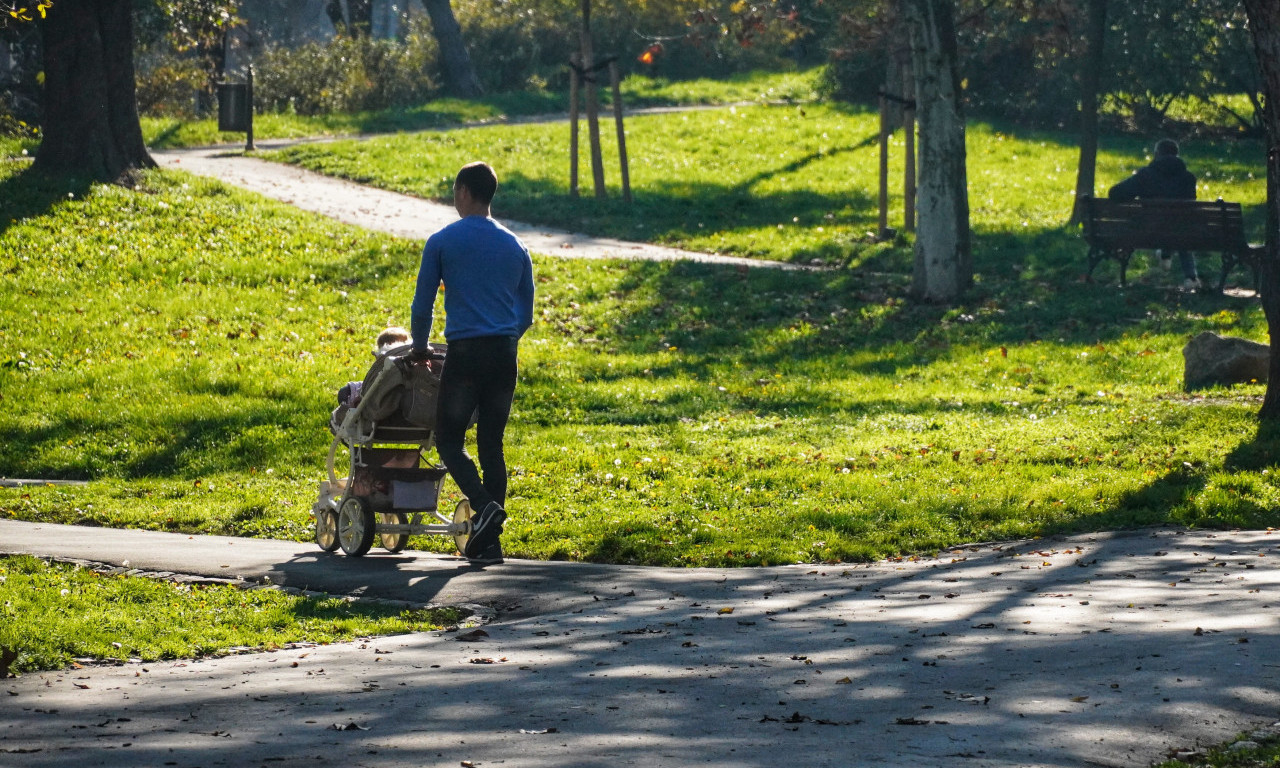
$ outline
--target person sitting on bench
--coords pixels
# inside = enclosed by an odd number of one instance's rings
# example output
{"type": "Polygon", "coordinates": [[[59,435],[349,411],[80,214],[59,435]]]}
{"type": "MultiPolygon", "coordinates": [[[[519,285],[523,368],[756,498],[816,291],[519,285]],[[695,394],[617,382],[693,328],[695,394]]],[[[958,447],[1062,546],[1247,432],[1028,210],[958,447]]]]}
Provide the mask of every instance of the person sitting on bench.
{"type": "MultiPolygon", "coordinates": [[[[1117,200],[1140,199],[1196,199],[1196,179],[1179,156],[1179,145],[1171,139],[1165,138],[1155,144],[1155,157],[1149,165],[1139,169],[1128,178],[1112,187],[1108,193],[1108,198],[1117,200]]],[[[1183,289],[1196,290],[1201,286],[1196,267],[1194,254],[1188,251],[1179,251],[1178,255],[1184,278],[1183,289]]],[[[1168,268],[1170,259],[1164,253],[1160,253],[1162,266],[1168,268]]]]}

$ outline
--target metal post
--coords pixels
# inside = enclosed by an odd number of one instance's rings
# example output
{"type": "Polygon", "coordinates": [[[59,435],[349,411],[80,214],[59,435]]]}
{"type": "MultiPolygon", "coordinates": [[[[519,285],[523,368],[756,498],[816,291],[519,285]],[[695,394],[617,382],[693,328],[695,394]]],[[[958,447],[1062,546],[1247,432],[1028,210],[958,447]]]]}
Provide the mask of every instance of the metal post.
{"type": "Polygon", "coordinates": [[[247,136],[245,148],[246,151],[255,151],[254,140],[253,124],[254,114],[254,106],[253,83],[254,73],[252,63],[247,68],[247,118],[248,122],[247,127],[247,136]]]}

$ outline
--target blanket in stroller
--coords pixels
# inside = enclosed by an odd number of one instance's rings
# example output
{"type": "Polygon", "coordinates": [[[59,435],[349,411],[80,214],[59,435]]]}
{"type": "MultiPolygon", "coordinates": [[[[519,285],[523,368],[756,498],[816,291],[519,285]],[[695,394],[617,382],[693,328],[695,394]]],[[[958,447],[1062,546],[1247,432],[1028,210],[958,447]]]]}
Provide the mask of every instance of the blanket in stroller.
{"type": "Polygon", "coordinates": [[[358,387],[353,384],[343,388],[353,395],[331,413],[330,427],[334,434],[349,444],[369,442],[378,426],[410,427],[426,431],[434,429],[441,371],[446,350],[445,345],[430,345],[431,356],[426,360],[410,364],[406,357],[413,347],[407,344],[392,348],[377,358],[358,387]]]}

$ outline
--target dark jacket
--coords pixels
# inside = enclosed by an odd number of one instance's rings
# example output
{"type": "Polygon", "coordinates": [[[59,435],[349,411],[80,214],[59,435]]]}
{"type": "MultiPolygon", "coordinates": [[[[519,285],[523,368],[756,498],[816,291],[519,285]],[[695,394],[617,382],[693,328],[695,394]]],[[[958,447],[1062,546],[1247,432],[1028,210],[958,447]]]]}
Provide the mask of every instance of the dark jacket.
{"type": "Polygon", "coordinates": [[[1196,199],[1196,177],[1188,171],[1184,162],[1176,155],[1162,155],[1156,157],[1149,165],[1140,169],[1130,177],[1112,187],[1107,194],[1110,199],[1156,198],[1171,199],[1196,199]]]}

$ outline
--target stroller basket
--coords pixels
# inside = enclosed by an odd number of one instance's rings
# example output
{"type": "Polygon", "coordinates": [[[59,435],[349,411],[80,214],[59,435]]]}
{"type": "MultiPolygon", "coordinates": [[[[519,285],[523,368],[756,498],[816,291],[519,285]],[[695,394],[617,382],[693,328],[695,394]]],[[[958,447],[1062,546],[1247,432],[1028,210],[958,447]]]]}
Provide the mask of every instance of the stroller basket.
{"type": "Polygon", "coordinates": [[[317,544],[327,552],[341,547],[348,556],[363,556],[379,537],[383,547],[394,553],[404,548],[410,535],[426,534],[451,535],[461,551],[469,535],[471,508],[464,498],[447,518],[439,509],[441,489],[448,474],[444,466],[423,466],[423,452],[432,448],[440,374],[446,351],[445,345],[432,346],[429,360],[411,363],[403,358],[412,350],[406,345],[391,350],[376,360],[362,383],[359,402],[349,408],[341,407],[331,415],[330,428],[334,435],[327,462],[328,481],[321,483],[320,496],[313,508],[317,544]],[[349,471],[340,479],[336,467],[338,454],[344,447],[349,455],[349,471]]]}

